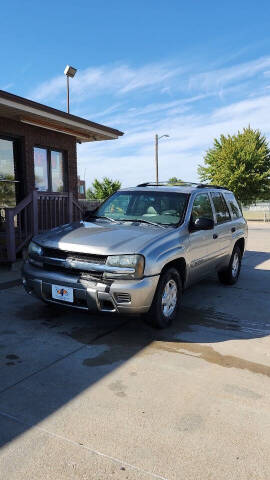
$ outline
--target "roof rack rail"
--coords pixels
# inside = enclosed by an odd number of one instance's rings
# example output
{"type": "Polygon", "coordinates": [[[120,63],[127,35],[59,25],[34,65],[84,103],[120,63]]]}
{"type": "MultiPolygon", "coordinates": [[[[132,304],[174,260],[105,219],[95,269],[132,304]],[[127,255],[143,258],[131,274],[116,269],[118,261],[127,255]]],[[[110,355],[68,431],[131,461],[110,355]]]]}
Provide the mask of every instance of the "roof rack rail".
{"type": "Polygon", "coordinates": [[[147,182],[137,185],[137,187],[157,186],[194,186],[197,188],[213,188],[217,189],[230,190],[227,188],[219,185],[207,184],[192,182],[185,181],[172,183],[168,181],[164,181],[162,182],[147,182]]]}
{"type": "Polygon", "coordinates": [[[223,186],[211,184],[197,184],[197,188],[212,188],[225,190],[229,190],[228,188],[223,186]]]}
{"type": "Polygon", "coordinates": [[[137,187],[156,186],[180,186],[193,185],[195,186],[199,184],[192,182],[185,182],[187,181],[180,182],[176,182],[172,183],[168,181],[163,181],[161,182],[147,182],[137,185],[137,187]]]}

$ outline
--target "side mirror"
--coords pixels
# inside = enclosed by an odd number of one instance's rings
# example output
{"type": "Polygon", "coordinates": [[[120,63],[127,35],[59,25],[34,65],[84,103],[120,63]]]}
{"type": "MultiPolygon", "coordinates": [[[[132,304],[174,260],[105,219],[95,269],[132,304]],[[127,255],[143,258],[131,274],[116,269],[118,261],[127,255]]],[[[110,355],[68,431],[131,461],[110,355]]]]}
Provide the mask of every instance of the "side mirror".
{"type": "Polygon", "coordinates": [[[195,222],[191,222],[190,226],[190,230],[192,231],[207,230],[212,230],[214,227],[214,223],[213,219],[202,217],[195,219],[195,222]]]}

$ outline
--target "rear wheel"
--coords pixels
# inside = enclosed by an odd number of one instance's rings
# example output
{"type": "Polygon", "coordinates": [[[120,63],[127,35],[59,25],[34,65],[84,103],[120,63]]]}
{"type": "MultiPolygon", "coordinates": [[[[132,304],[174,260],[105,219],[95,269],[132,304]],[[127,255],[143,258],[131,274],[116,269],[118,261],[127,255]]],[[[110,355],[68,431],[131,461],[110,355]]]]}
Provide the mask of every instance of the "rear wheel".
{"type": "Polygon", "coordinates": [[[179,272],[174,268],[170,268],[161,275],[153,301],[149,312],[147,316],[148,323],[151,323],[154,327],[162,329],[168,327],[176,317],[182,300],[182,281],[179,272]]]}
{"type": "Polygon", "coordinates": [[[235,245],[232,254],[228,268],[219,272],[218,271],[218,276],[221,283],[229,285],[232,285],[236,283],[238,279],[240,273],[242,256],[241,251],[238,245],[235,245]]]}

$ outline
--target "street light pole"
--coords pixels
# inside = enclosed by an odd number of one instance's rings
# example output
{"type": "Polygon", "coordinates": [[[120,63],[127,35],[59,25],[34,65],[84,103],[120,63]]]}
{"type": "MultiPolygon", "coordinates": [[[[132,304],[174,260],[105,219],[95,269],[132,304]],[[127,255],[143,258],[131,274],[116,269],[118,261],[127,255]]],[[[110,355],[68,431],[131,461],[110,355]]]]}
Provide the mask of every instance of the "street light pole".
{"type": "Polygon", "coordinates": [[[70,107],[69,92],[69,76],[67,76],[67,113],[70,113],[70,107]]]}
{"type": "Polygon", "coordinates": [[[66,74],[67,80],[67,113],[70,113],[70,99],[69,84],[69,80],[70,76],[72,79],[75,75],[77,71],[77,69],[71,66],[67,65],[64,71],[65,76],[66,74]]]}
{"type": "Polygon", "coordinates": [[[165,134],[159,137],[158,134],[155,134],[155,160],[156,178],[156,182],[158,185],[159,179],[159,173],[158,156],[158,151],[159,143],[158,143],[161,138],[165,137],[169,137],[169,135],[167,134],[165,134]]]}

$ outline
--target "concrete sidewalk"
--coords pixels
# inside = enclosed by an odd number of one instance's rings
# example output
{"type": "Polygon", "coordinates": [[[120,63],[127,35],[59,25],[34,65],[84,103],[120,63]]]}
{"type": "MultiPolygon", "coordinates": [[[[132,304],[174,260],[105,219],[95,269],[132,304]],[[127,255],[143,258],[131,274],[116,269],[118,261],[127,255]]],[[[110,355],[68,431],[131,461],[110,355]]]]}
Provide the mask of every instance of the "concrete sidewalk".
{"type": "Polygon", "coordinates": [[[22,260],[17,260],[15,264],[9,265],[1,265],[0,263],[0,290],[20,285],[21,281],[21,274],[22,260]]]}

